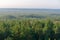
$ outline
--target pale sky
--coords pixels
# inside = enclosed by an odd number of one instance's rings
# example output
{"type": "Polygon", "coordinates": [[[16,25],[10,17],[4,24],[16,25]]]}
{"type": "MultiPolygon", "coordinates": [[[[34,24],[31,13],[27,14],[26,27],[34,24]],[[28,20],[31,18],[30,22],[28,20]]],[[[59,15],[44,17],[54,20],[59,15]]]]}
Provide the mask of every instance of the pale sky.
{"type": "Polygon", "coordinates": [[[0,0],[0,8],[56,8],[60,9],[60,0],[0,0]]]}

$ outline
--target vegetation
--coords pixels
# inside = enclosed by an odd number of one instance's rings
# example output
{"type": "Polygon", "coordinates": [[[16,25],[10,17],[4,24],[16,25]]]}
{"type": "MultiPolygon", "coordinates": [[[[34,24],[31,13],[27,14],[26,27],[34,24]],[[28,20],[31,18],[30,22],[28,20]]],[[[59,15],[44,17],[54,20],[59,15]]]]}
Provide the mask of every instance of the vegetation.
{"type": "Polygon", "coordinates": [[[57,9],[18,9],[20,8],[16,9],[11,9],[7,8],[9,9],[0,9],[0,40],[60,40],[60,8],[59,10],[57,9]]]}
{"type": "Polygon", "coordinates": [[[14,20],[10,20],[0,21],[0,40],[60,40],[60,21],[56,21],[48,19],[39,19],[33,18],[35,19],[31,18],[33,19],[28,19],[14,20]]]}

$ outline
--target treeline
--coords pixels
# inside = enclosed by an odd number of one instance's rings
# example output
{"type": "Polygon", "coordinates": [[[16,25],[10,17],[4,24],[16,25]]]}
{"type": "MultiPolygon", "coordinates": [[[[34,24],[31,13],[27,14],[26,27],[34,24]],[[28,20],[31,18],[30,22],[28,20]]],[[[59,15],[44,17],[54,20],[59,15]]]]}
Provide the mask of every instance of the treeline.
{"type": "Polygon", "coordinates": [[[21,20],[12,20],[0,21],[0,40],[60,40],[60,21],[52,21],[48,19],[44,20],[36,19],[25,19],[21,20]]]}

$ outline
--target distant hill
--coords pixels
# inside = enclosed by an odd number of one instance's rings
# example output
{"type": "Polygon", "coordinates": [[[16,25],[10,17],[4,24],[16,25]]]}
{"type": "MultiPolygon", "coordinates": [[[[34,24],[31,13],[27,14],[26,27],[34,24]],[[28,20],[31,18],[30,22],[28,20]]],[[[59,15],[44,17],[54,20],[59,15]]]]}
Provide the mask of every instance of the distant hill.
{"type": "Polygon", "coordinates": [[[32,9],[34,8],[31,9],[27,8],[29,9],[24,8],[26,9],[22,8],[0,8],[0,13],[1,11],[4,12],[2,11],[7,12],[19,12],[17,11],[24,12],[60,12],[60,9],[32,9]]]}
{"type": "Polygon", "coordinates": [[[27,9],[15,8],[0,8],[0,18],[2,18],[7,19],[5,18],[10,19],[23,18],[45,18],[49,17],[50,18],[51,16],[52,19],[57,17],[60,18],[59,15],[60,17],[60,9],[27,9]]]}

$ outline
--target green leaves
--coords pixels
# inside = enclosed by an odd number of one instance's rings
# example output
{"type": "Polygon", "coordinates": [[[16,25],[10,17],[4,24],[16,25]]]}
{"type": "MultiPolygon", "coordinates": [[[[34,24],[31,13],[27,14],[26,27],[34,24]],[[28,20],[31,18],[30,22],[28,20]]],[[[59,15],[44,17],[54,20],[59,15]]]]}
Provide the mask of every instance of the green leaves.
{"type": "Polygon", "coordinates": [[[45,39],[46,40],[51,40],[59,38],[58,37],[59,32],[60,34],[60,22],[56,22],[51,20],[47,20],[33,19],[24,19],[22,20],[16,20],[2,21],[0,23],[0,39],[3,40],[3,39],[6,40],[41,40],[45,39]],[[55,38],[53,37],[56,36],[55,38]]]}

